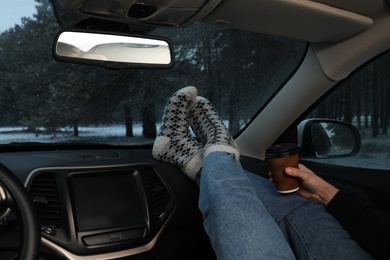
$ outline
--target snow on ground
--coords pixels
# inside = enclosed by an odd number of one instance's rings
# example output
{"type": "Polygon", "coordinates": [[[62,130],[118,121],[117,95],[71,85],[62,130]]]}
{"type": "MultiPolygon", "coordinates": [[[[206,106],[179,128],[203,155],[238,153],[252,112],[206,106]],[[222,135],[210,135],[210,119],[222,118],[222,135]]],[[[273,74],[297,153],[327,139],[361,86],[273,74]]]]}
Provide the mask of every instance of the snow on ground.
{"type": "MultiPolygon", "coordinates": [[[[142,128],[141,124],[135,124],[133,128],[134,137],[125,137],[125,125],[102,126],[79,127],[79,137],[74,137],[72,128],[61,129],[61,131],[55,134],[43,134],[27,133],[23,127],[0,127],[0,144],[7,144],[13,142],[41,142],[45,143],[62,142],[72,142],[87,143],[91,142],[98,143],[105,143],[117,145],[133,145],[153,143],[153,139],[142,137],[142,128]]],[[[362,148],[359,154],[352,157],[333,159],[319,159],[315,161],[340,165],[368,168],[385,169],[390,169],[390,135],[380,135],[376,138],[371,137],[370,134],[366,134],[362,133],[362,148]]]]}
{"type": "Polygon", "coordinates": [[[322,159],[314,160],[318,162],[348,166],[364,168],[379,169],[390,170],[390,135],[379,135],[378,137],[374,138],[369,135],[362,134],[362,140],[361,149],[359,153],[355,156],[351,157],[340,158],[334,159],[322,159]]]}
{"type": "Polygon", "coordinates": [[[142,128],[140,124],[136,124],[133,128],[133,133],[134,137],[125,137],[126,129],[124,125],[105,126],[101,126],[79,127],[79,137],[73,137],[73,128],[65,128],[55,134],[31,133],[26,132],[24,128],[20,127],[0,127],[0,144],[7,144],[13,142],[41,142],[45,143],[64,142],[99,142],[97,143],[107,142],[111,144],[133,144],[152,143],[153,140],[144,138],[142,135],[142,128]]]}

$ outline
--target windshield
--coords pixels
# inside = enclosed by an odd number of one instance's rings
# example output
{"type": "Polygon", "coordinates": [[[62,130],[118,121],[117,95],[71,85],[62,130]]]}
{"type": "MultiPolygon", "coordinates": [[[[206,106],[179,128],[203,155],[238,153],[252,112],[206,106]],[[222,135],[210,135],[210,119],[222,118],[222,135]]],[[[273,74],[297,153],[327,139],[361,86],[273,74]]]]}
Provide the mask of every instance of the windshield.
{"type": "Polygon", "coordinates": [[[160,28],[148,33],[153,36],[163,36],[170,39],[175,49],[175,66],[168,70],[147,69],[139,70],[123,70],[113,74],[106,68],[57,62],[52,58],[51,51],[54,37],[60,27],[49,0],[2,0],[0,4],[5,11],[0,23],[0,144],[38,142],[49,143],[101,143],[119,145],[132,145],[152,143],[158,131],[164,107],[168,98],[177,90],[186,86],[196,86],[199,94],[211,100],[233,135],[237,135],[251,120],[282,85],[299,64],[306,50],[306,43],[282,38],[232,30],[222,26],[198,23],[184,29],[160,28]]]}

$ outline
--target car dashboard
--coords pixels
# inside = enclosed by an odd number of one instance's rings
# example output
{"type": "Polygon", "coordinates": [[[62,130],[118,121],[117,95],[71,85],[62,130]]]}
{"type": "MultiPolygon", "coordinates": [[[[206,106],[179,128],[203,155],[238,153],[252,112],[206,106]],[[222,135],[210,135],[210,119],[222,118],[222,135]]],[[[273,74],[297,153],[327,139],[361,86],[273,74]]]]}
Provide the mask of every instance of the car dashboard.
{"type": "MultiPolygon", "coordinates": [[[[214,258],[214,254],[203,228],[201,214],[197,207],[199,188],[195,183],[182,173],[180,169],[173,165],[157,161],[152,157],[151,149],[141,149],[63,150],[41,151],[10,152],[0,153],[0,161],[23,182],[29,192],[39,218],[42,241],[41,259],[185,259],[214,258]]],[[[9,244],[8,233],[3,233],[1,240],[9,244]]]]}

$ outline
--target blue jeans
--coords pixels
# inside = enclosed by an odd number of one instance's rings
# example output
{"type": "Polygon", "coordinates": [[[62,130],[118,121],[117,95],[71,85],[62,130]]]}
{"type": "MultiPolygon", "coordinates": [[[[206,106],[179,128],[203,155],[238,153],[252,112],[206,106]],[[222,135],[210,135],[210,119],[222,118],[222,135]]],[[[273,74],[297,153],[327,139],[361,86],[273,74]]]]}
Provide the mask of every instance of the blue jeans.
{"type": "Polygon", "coordinates": [[[264,178],[243,170],[239,162],[234,159],[234,155],[221,152],[212,152],[204,160],[200,180],[200,190],[199,207],[203,215],[204,226],[217,256],[218,260],[230,259],[235,260],[243,259],[247,260],[256,259],[317,259],[321,260],[328,259],[372,259],[372,257],[357,244],[343,228],[336,219],[328,213],[323,205],[315,201],[306,199],[296,194],[280,194],[275,190],[274,185],[264,178]]]}

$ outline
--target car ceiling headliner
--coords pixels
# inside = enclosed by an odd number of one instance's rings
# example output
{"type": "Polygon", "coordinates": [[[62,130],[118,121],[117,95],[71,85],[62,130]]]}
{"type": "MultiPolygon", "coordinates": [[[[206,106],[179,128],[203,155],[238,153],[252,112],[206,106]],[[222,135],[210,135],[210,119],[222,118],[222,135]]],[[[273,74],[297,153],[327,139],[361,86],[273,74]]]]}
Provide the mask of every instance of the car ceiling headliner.
{"type": "MultiPolygon", "coordinates": [[[[185,24],[186,26],[200,19],[205,22],[222,24],[236,29],[282,36],[314,43],[330,43],[339,42],[357,34],[372,26],[375,20],[384,10],[388,8],[389,2],[382,0],[318,0],[314,1],[306,0],[222,0],[211,10],[185,24]]],[[[63,2],[72,0],[52,0],[55,6],[60,23],[65,27],[73,26],[81,20],[87,18],[80,13],[76,13],[79,9],[69,10],[62,9],[63,2]]],[[[187,0],[146,0],[142,3],[150,4],[157,3],[160,5],[184,2],[187,0]]],[[[143,21],[148,23],[148,19],[142,19],[133,24],[129,20],[130,27],[142,28],[143,21]]],[[[151,25],[143,26],[149,31],[151,25]]],[[[106,19],[114,20],[112,18],[105,18],[106,19]]],[[[121,22],[127,22],[122,19],[121,22]]],[[[82,0],[74,0],[79,2],[82,0]]],[[[217,2],[220,0],[212,0],[217,2]]]]}

